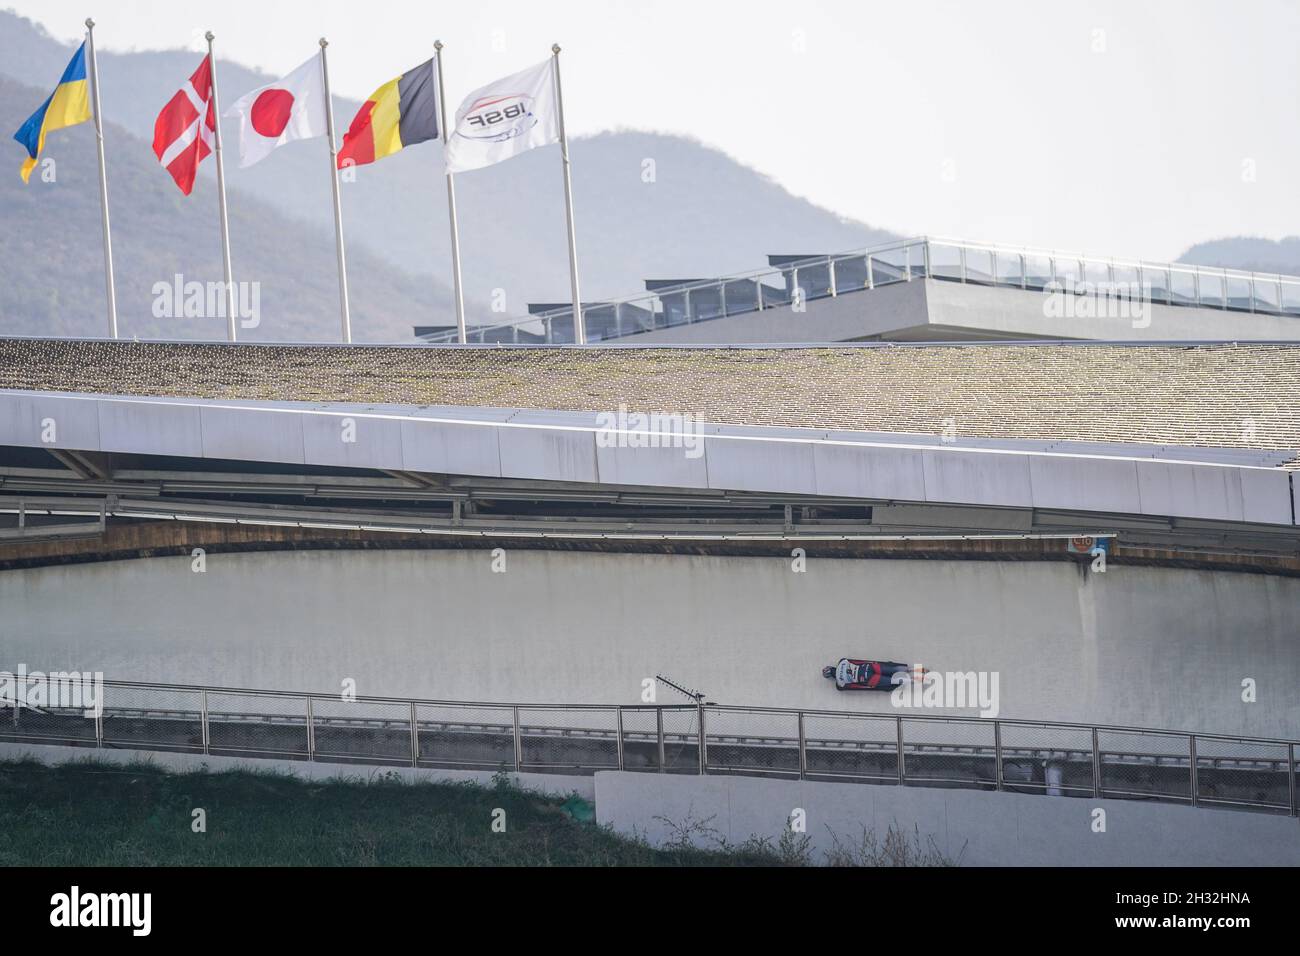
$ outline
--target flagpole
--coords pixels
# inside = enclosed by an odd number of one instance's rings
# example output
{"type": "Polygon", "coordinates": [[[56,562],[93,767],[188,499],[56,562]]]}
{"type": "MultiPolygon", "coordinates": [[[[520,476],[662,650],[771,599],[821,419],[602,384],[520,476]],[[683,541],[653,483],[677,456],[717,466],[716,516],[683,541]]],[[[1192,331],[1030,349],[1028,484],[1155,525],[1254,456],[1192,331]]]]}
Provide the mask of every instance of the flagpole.
{"type": "MultiPolygon", "coordinates": [[[[458,338],[459,344],[467,344],[467,333],[464,306],[457,214],[453,174],[448,170],[446,174],[451,241],[452,261],[458,338]]],[[[437,74],[437,89],[444,155],[447,147],[449,135],[447,119],[445,90],[443,80],[442,55],[443,43],[436,39],[434,46],[436,52],[437,74]]]]}
{"type": "Polygon", "coordinates": [[[559,61],[560,46],[553,43],[553,74],[556,96],[565,191],[566,213],[570,267],[571,289],[574,322],[575,342],[579,345],[586,345],[585,323],[583,315],[579,289],[579,278],[576,253],[576,243],[570,168],[570,162],[561,88],[559,61]]]}
{"type": "Polygon", "coordinates": [[[341,201],[337,163],[337,148],[334,129],[334,121],[326,55],[327,40],[323,36],[319,41],[327,124],[327,135],[329,144],[332,190],[340,296],[342,339],[344,343],[351,344],[351,333],[349,299],[341,211],[341,201]]]}
{"type": "MultiPolygon", "coordinates": [[[[229,342],[235,342],[237,338],[236,323],[236,301],[230,248],[221,127],[221,112],[218,99],[217,73],[213,48],[214,34],[208,30],[205,35],[208,45],[208,57],[211,83],[212,109],[214,116],[214,129],[217,184],[224,277],[226,297],[227,335],[229,342]]],[[[200,117],[201,125],[205,118],[200,117]]]]}
{"type": "Polygon", "coordinates": [[[97,145],[106,285],[110,338],[118,339],[118,329],[116,303],[106,176],[105,150],[101,114],[99,82],[93,36],[94,19],[88,18],[84,22],[87,29],[87,45],[93,103],[93,114],[97,145]]]}

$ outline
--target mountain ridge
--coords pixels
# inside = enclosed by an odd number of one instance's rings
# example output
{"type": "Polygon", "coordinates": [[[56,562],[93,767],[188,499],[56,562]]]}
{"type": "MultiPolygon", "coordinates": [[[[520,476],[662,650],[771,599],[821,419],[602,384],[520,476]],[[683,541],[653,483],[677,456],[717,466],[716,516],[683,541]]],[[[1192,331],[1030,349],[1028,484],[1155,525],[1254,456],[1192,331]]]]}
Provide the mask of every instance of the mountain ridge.
{"type": "MultiPolygon", "coordinates": [[[[571,142],[579,264],[585,301],[633,296],[647,279],[704,278],[752,271],[765,266],[767,254],[841,252],[899,238],[896,234],[850,219],[788,193],[779,183],[698,140],[674,134],[618,128],[571,142]]],[[[372,340],[410,341],[412,326],[453,324],[449,239],[439,143],[414,146],[356,172],[355,181],[342,183],[344,227],[357,335],[372,340]]],[[[537,149],[489,169],[456,177],[467,310],[470,324],[495,324],[524,314],[530,302],[568,302],[569,280],[560,165],[556,149],[537,149]]],[[[328,152],[320,141],[291,144],[249,170],[227,163],[236,277],[273,259],[276,235],[302,245],[301,275],[285,274],[282,282],[307,297],[285,315],[282,332],[309,341],[338,335],[328,152]]],[[[147,203],[164,202],[176,214],[180,197],[148,147],[155,115],[203,55],[191,49],[99,53],[110,167],[110,201],[114,217],[145,183],[165,187],[147,203]],[[131,151],[131,193],[114,182],[124,149],[131,151]]],[[[0,76],[16,77],[24,89],[18,104],[0,113],[15,128],[46,94],[72,51],[30,20],[0,10],[0,76]]],[[[1229,237],[1191,244],[1178,261],[1273,272],[1300,273],[1300,238],[1229,237]]],[[[48,321],[50,303],[103,295],[100,265],[71,285],[42,293],[41,319],[0,317],[0,332],[48,321]]],[[[219,59],[223,103],[276,77],[219,59]]],[[[76,128],[51,137],[51,155],[74,155],[86,130],[76,128]]],[[[195,203],[210,203],[215,166],[210,158],[202,165],[195,203]]],[[[335,97],[336,123],[345,128],[358,102],[335,97]]],[[[0,297],[0,305],[32,307],[30,293],[0,297]]],[[[192,268],[207,275],[213,269],[210,249],[192,268]]],[[[235,124],[225,120],[222,133],[230,144],[237,136],[235,124]]],[[[0,204],[13,188],[0,169],[0,204]]],[[[175,241],[168,226],[159,224],[159,240],[175,241]]],[[[22,151],[13,145],[15,167],[22,151]]]]}
{"type": "MultiPolygon", "coordinates": [[[[0,177],[0,306],[0,334],[100,336],[108,334],[97,161],[92,123],[53,132],[41,157],[54,165],[37,167],[26,185],[16,173],[0,177]],[[47,168],[53,171],[53,183],[42,177],[47,168]]],[[[186,316],[160,308],[158,288],[180,282],[218,283],[223,275],[215,185],[201,181],[190,198],[183,196],[156,162],[148,145],[113,123],[105,123],[105,141],[116,146],[106,154],[120,336],[177,339],[223,339],[227,332],[223,315],[186,316]]],[[[337,341],[340,335],[337,275],[332,232],[291,219],[258,199],[233,189],[230,194],[230,230],[235,283],[257,283],[260,324],[240,331],[239,336],[253,341],[337,341]]],[[[349,263],[354,335],[360,341],[408,340],[411,318],[438,316],[432,280],[407,275],[358,248],[349,263]]],[[[0,125],[14,129],[40,100],[39,91],[0,75],[0,125]]]]}
{"type": "MultiPolygon", "coordinates": [[[[843,217],[792,195],[775,181],[688,137],[621,130],[573,139],[571,146],[579,261],[584,298],[624,297],[642,289],[642,279],[678,275],[721,275],[761,268],[767,254],[806,250],[832,252],[888,241],[894,234],[843,217]]],[[[559,151],[547,147],[456,178],[467,305],[474,319],[497,322],[525,312],[528,301],[567,301],[570,292],[559,151]]],[[[437,308],[450,315],[450,244],[440,143],[413,145],[373,165],[356,168],[356,181],[342,183],[347,249],[365,248],[407,272],[438,277],[437,308]]],[[[198,63],[202,53],[185,50],[122,53],[99,51],[104,116],[148,142],[157,112],[198,63]]],[[[291,144],[248,170],[227,162],[227,184],[303,221],[330,225],[332,215],[325,144],[311,141],[291,144]]],[[[29,86],[53,82],[72,51],[29,20],[0,11],[0,70],[29,86]]],[[[277,77],[218,58],[223,104],[277,77]]],[[[360,103],[335,96],[336,124],[345,129],[360,103]]],[[[226,142],[235,142],[237,128],[229,119],[221,124],[226,142]]],[[[203,178],[213,177],[210,160],[200,171],[203,178]]]]}

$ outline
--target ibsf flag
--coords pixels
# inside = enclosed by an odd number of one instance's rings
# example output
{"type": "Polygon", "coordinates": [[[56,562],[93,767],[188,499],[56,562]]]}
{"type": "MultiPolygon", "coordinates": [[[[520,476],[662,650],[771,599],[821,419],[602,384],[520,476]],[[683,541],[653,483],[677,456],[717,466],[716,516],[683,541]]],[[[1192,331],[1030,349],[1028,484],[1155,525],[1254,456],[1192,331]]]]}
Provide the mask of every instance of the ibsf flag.
{"type": "Polygon", "coordinates": [[[559,116],[552,60],[548,60],[539,65],[496,81],[469,94],[458,109],[454,129],[449,137],[445,157],[447,171],[453,173],[485,167],[503,161],[533,148],[560,142],[559,116]]]}
{"type": "Polygon", "coordinates": [[[251,91],[231,106],[223,115],[238,118],[240,123],[239,151],[241,167],[248,167],[260,161],[278,147],[293,141],[327,135],[326,107],[321,59],[317,54],[279,81],[251,91]]]}
{"type": "Polygon", "coordinates": [[[212,100],[211,66],[209,58],[205,56],[199,67],[162,110],[156,119],[153,144],[154,153],[185,195],[191,194],[199,164],[211,151],[215,142],[215,118],[212,100]]]}

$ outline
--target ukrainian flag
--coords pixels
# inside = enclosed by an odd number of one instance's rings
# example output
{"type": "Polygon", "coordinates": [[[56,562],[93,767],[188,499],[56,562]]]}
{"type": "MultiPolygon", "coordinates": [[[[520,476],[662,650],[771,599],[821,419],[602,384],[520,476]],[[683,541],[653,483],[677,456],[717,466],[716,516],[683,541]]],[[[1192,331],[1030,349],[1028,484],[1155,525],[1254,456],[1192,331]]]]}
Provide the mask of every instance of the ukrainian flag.
{"type": "Polygon", "coordinates": [[[24,161],[20,173],[24,182],[28,182],[31,171],[35,166],[48,132],[72,126],[91,119],[84,41],[72,58],[54,92],[13,136],[25,147],[29,155],[24,161]]]}

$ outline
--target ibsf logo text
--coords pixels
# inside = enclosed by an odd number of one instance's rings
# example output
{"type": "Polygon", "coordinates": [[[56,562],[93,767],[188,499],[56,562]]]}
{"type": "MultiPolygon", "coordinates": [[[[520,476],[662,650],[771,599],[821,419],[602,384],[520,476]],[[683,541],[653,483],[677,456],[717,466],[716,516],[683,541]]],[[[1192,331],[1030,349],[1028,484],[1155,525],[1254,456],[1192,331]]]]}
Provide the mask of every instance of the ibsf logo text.
{"type": "Polygon", "coordinates": [[[461,120],[460,133],[470,139],[492,142],[502,142],[521,135],[536,125],[538,121],[532,110],[532,97],[526,94],[513,94],[505,96],[497,96],[474,103],[461,120]]]}

